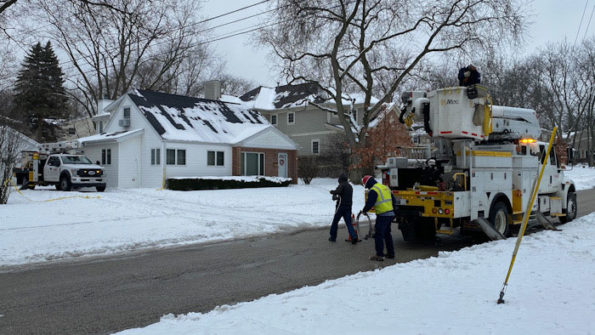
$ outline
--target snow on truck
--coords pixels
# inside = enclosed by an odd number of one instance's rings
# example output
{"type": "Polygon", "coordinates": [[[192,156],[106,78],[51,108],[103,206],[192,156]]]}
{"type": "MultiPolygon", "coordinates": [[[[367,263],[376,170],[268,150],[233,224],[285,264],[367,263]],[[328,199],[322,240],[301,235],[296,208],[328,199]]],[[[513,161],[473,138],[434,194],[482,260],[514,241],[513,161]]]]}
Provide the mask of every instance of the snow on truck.
{"type": "Polygon", "coordinates": [[[432,239],[436,233],[452,234],[457,226],[463,231],[483,230],[491,239],[498,239],[511,235],[521,225],[541,164],[546,164],[537,195],[529,217],[529,223],[552,227],[550,219],[556,217],[565,222],[573,220],[577,214],[577,203],[574,183],[565,177],[556,153],[552,149],[548,161],[544,161],[547,143],[537,141],[541,131],[535,110],[491,105],[491,97],[483,86],[445,88],[427,92],[405,92],[402,97],[403,106],[399,120],[404,123],[423,122],[425,131],[433,140],[433,150],[422,150],[410,155],[388,158],[385,164],[377,167],[382,175],[382,181],[390,187],[397,201],[397,221],[405,241],[432,239]]]}
{"type": "Polygon", "coordinates": [[[60,190],[69,191],[74,188],[85,187],[95,187],[97,191],[102,192],[106,189],[106,181],[103,168],[97,164],[93,164],[86,156],[82,155],[65,153],[73,148],[66,146],[62,143],[55,144],[43,144],[39,151],[26,151],[22,152],[22,162],[13,170],[18,184],[21,184],[23,188],[28,188],[32,189],[37,185],[55,185],[56,189],[60,190]]]}

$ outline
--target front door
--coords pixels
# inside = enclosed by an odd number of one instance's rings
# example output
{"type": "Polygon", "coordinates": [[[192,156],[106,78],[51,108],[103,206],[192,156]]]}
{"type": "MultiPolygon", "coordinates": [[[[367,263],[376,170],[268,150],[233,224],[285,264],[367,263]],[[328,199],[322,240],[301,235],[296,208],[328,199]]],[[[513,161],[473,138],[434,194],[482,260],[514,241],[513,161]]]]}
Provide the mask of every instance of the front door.
{"type": "Polygon", "coordinates": [[[288,171],[287,164],[288,166],[288,161],[287,157],[288,157],[287,153],[278,153],[278,177],[282,177],[287,178],[288,176],[288,171]]]}

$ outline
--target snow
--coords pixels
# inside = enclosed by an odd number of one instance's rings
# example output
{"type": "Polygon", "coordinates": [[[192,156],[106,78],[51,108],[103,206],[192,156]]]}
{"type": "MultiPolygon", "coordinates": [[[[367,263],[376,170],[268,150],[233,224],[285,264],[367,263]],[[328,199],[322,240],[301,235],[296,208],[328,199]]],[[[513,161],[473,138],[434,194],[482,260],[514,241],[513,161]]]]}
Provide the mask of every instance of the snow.
{"type": "MultiPolygon", "coordinates": [[[[60,192],[51,187],[38,187],[34,190],[12,191],[7,205],[0,206],[0,266],[27,264],[88,256],[117,254],[149,248],[226,240],[313,227],[327,227],[332,219],[334,204],[328,191],[337,187],[336,179],[316,179],[309,185],[300,184],[284,187],[194,191],[176,191],[152,189],[108,189],[102,193],[95,193],[93,189],[83,189],[79,192],[60,192]],[[233,210],[228,207],[228,199],[234,199],[233,210]],[[219,213],[230,213],[223,216],[219,213]]],[[[354,208],[363,208],[363,187],[354,186],[354,208]]]]}
{"type": "Polygon", "coordinates": [[[595,188],[595,168],[584,165],[577,165],[573,166],[569,166],[565,172],[565,173],[575,184],[577,190],[581,190],[595,188]]]}
{"type": "MultiPolygon", "coordinates": [[[[356,334],[434,334],[494,333],[593,334],[595,328],[595,218],[594,213],[559,227],[562,231],[543,231],[526,236],[523,240],[502,305],[495,304],[509,266],[515,238],[476,245],[454,252],[441,252],[438,257],[394,265],[375,271],[360,273],[321,284],[230,306],[220,306],[208,313],[192,313],[185,315],[166,315],[157,323],[144,328],[127,330],[121,334],[181,334],[196,333],[219,334],[324,334],[333,333],[356,334]]],[[[0,206],[0,267],[121,253],[144,249],[232,239],[314,227],[327,227],[331,220],[334,206],[328,191],[338,186],[335,179],[314,179],[311,185],[302,184],[273,188],[181,192],[151,189],[108,189],[105,193],[85,192],[62,192],[49,188],[12,192],[7,205],[0,206]],[[226,205],[228,199],[234,199],[233,210],[226,205]]],[[[577,167],[567,173],[575,182],[579,190],[595,187],[595,168],[577,167]]],[[[363,188],[354,185],[354,210],[363,207],[363,188]]]]}
{"type": "Polygon", "coordinates": [[[176,316],[170,314],[163,316],[159,322],[144,328],[126,330],[118,333],[122,335],[185,334],[445,334],[593,334],[595,328],[595,212],[562,227],[562,231],[545,231],[525,236],[517,257],[502,304],[496,302],[508,270],[516,239],[510,239],[477,245],[453,252],[441,252],[437,257],[389,266],[380,270],[365,272],[280,294],[273,294],[251,302],[220,306],[208,313],[192,313],[176,316]]]}

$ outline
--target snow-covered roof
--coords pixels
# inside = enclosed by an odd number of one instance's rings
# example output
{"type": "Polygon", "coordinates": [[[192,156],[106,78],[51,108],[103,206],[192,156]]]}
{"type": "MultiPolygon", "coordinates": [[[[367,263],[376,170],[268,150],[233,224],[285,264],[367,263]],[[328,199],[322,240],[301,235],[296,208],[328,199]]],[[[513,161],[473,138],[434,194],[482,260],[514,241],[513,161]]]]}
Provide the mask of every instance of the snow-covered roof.
{"type": "Polygon", "coordinates": [[[309,102],[322,103],[326,100],[319,95],[316,84],[304,83],[303,84],[278,86],[274,88],[261,86],[246,93],[240,97],[246,107],[266,110],[270,110],[295,107],[304,106],[309,102]]]}
{"type": "Polygon", "coordinates": [[[144,129],[134,129],[136,130],[125,131],[121,131],[109,133],[105,133],[93,135],[86,137],[79,138],[78,141],[81,143],[86,142],[84,143],[97,142],[117,142],[121,140],[130,136],[139,135],[144,132],[144,129]]]}
{"type": "Polygon", "coordinates": [[[215,143],[233,144],[262,131],[271,126],[261,114],[244,106],[228,103],[221,101],[169,94],[146,90],[133,90],[127,94],[147,119],[152,126],[163,139],[168,140],[215,143]]]}
{"type": "MultiPolygon", "coordinates": [[[[312,102],[320,104],[325,103],[329,103],[333,104],[334,100],[326,98],[324,93],[319,91],[317,85],[313,83],[302,83],[304,84],[288,85],[279,86],[274,88],[261,86],[246,93],[239,98],[245,107],[266,110],[272,110],[304,106],[312,102]]],[[[343,93],[343,105],[349,105],[352,103],[357,104],[363,104],[365,96],[362,92],[357,93],[343,93]]],[[[376,104],[379,100],[375,97],[371,97],[371,104],[376,104]]]]}

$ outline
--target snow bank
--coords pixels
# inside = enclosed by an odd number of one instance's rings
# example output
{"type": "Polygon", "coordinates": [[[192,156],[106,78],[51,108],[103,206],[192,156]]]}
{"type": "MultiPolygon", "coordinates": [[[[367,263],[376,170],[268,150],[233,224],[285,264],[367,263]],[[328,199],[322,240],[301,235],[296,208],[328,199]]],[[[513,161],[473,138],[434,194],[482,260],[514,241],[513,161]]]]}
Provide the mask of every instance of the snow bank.
{"type": "Polygon", "coordinates": [[[563,231],[543,231],[525,237],[516,260],[505,297],[505,304],[495,304],[507,272],[515,242],[511,239],[477,245],[454,252],[442,252],[438,257],[390,266],[383,269],[354,275],[278,295],[270,295],[254,301],[228,306],[221,306],[208,313],[193,313],[178,316],[166,315],[157,323],[144,328],[127,330],[117,334],[124,335],[145,334],[435,334],[593,334],[595,326],[595,213],[561,227],[563,231]]]}

